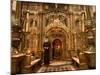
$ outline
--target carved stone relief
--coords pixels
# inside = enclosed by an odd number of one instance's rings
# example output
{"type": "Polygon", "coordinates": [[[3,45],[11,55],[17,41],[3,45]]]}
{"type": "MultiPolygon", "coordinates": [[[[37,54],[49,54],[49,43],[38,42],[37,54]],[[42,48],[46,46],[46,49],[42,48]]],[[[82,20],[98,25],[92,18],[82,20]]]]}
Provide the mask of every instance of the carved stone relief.
{"type": "Polygon", "coordinates": [[[46,26],[53,22],[55,20],[60,20],[63,24],[67,26],[67,16],[65,14],[61,13],[56,13],[52,12],[52,13],[47,14],[45,18],[46,20],[46,26]]]}

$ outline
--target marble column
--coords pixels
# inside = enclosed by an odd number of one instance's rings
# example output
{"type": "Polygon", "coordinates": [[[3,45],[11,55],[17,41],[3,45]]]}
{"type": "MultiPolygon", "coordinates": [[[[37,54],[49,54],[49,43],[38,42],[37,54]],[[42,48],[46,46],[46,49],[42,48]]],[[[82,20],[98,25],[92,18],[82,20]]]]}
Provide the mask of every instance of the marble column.
{"type": "Polygon", "coordinates": [[[17,1],[18,0],[12,0],[12,11],[16,11],[17,1]]]}
{"type": "Polygon", "coordinates": [[[40,58],[43,52],[42,48],[43,50],[43,14],[44,13],[40,12],[38,14],[38,50],[37,51],[40,58]]]}
{"type": "MultiPolygon", "coordinates": [[[[72,31],[72,20],[73,22],[72,18],[73,18],[72,12],[69,12],[69,23],[68,21],[69,25],[69,32],[68,33],[69,37],[68,47],[69,45],[68,49],[67,53],[68,51],[68,57],[69,55],[68,59],[72,58],[71,57],[72,45],[73,47],[72,43],[73,45],[72,40],[73,40],[72,31]]],[[[66,41],[68,40],[66,37],[67,40],[66,41]]]]}
{"type": "Polygon", "coordinates": [[[68,18],[68,25],[69,29],[68,36],[69,38],[66,37],[66,44],[67,42],[68,41],[68,50],[70,50],[71,46],[71,34],[70,36],[71,30],[71,17],[69,13],[68,18]],[[69,40],[67,40],[67,39],[68,39],[69,40]]]}
{"type": "Polygon", "coordinates": [[[16,9],[15,19],[17,20],[17,24],[20,25],[20,21],[21,13],[21,2],[16,1],[16,5],[15,9],[16,9]]]}
{"type": "Polygon", "coordinates": [[[70,50],[72,50],[73,43],[72,42],[72,28],[73,22],[72,24],[73,20],[72,18],[73,18],[72,12],[70,15],[70,32],[69,30],[70,36],[70,50]]]}

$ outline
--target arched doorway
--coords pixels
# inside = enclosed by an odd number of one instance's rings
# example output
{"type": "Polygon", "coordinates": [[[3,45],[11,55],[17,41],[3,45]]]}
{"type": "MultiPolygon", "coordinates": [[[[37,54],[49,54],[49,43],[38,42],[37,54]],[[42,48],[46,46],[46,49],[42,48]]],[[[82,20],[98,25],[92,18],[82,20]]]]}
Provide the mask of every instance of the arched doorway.
{"type": "Polygon", "coordinates": [[[52,53],[52,58],[55,59],[60,59],[62,50],[62,43],[60,39],[55,39],[52,43],[52,48],[53,46],[52,53]]]}
{"type": "Polygon", "coordinates": [[[59,27],[51,27],[48,31],[46,31],[46,35],[48,35],[49,38],[49,37],[52,44],[52,46],[51,45],[50,58],[52,61],[53,59],[66,60],[68,53],[67,51],[68,51],[68,46],[70,45],[68,44],[69,38],[68,38],[68,33],[63,28],[59,28],[59,27]],[[58,45],[60,45],[60,50],[58,50],[58,53],[54,52],[55,50],[54,50],[58,46],[59,49],[59,46],[58,45]],[[57,42],[58,42],[58,43],[57,42]],[[56,44],[57,43],[57,44],[56,44]],[[56,47],[55,46],[56,46],[56,47]],[[58,54],[59,53],[59,54],[58,54]]]}

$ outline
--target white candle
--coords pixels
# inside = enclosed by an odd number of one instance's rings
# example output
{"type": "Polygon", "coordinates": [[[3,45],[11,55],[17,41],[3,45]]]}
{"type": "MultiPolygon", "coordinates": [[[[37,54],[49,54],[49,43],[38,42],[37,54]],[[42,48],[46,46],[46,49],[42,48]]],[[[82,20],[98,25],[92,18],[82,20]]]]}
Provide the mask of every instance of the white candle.
{"type": "Polygon", "coordinates": [[[82,15],[82,32],[84,32],[84,12],[82,15]]]}
{"type": "Polygon", "coordinates": [[[26,16],[27,16],[26,28],[26,33],[28,31],[29,27],[28,28],[29,22],[29,14],[28,12],[26,16]]]}

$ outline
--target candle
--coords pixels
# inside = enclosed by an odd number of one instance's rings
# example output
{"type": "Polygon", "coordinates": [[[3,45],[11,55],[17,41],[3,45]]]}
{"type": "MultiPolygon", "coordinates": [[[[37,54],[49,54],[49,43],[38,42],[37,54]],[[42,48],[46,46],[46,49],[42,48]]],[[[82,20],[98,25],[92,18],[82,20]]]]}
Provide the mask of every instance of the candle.
{"type": "Polygon", "coordinates": [[[28,31],[29,27],[28,28],[29,22],[29,11],[26,16],[27,16],[26,28],[26,33],[28,31]]]}

